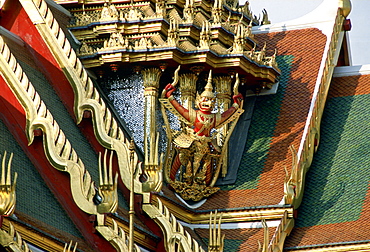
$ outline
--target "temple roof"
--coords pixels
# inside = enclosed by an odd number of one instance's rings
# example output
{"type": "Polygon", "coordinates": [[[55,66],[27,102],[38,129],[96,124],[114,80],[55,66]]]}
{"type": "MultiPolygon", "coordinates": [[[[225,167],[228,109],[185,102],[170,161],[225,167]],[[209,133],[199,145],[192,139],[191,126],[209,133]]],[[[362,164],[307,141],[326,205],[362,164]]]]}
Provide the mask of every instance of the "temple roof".
{"type": "MultiPolygon", "coordinates": [[[[369,244],[366,222],[368,200],[367,143],[368,103],[370,73],[353,74],[349,68],[337,68],[332,79],[334,68],[338,61],[349,62],[344,54],[345,20],[348,10],[343,1],[328,0],[311,14],[296,20],[275,24],[261,23],[245,10],[238,24],[250,32],[239,50],[234,39],[239,34],[226,24],[209,28],[204,22],[212,16],[217,21],[217,17],[210,1],[196,2],[200,10],[191,24],[182,19],[183,11],[177,9],[189,4],[173,0],[167,8],[171,21],[165,15],[155,19],[154,2],[111,1],[108,6],[117,6],[121,14],[117,17],[88,16],[95,19],[81,25],[86,12],[104,11],[104,1],[86,1],[86,10],[80,8],[80,1],[55,1],[59,4],[70,4],[70,10],[75,19],[67,29],[69,13],[56,4],[41,0],[6,1],[18,14],[3,10],[1,19],[0,84],[4,91],[0,97],[1,107],[0,140],[4,149],[15,154],[13,167],[20,177],[17,187],[17,207],[14,215],[5,219],[3,227],[9,230],[9,221],[27,229],[21,235],[34,235],[26,241],[39,247],[37,237],[43,237],[53,245],[39,245],[44,251],[50,246],[57,250],[70,240],[80,241],[79,251],[114,251],[127,245],[124,232],[129,233],[129,219],[133,209],[129,210],[130,189],[134,192],[135,222],[134,243],[150,251],[163,251],[171,242],[171,237],[183,237],[182,241],[195,251],[205,249],[209,241],[209,213],[218,209],[218,218],[222,214],[222,234],[226,234],[224,251],[257,251],[259,242],[279,247],[288,251],[347,247],[354,248],[369,244]],[[127,68],[141,62],[143,67],[167,63],[166,81],[177,65],[183,64],[186,71],[202,62],[205,71],[211,68],[219,69],[218,74],[227,73],[230,69],[243,72],[252,82],[261,81],[278,82],[276,94],[257,92],[244,98],[253,101],[246,120],[250,120],[250,129],[243,131],[245,124],[239,122],[237,133],[239,157],[235,183],[221,185],[218,192],[197,203],[184,201],[164,184],[162,190],[154,193],[144,191],[142,184],[145,179],[132,169],[141,157],[140,150],[129,149],[129,133],[125,126],[133,122],[118,117],[126,110],[114,111],[114,103],[103,94],[104,89],[91,71],[87,72],[81,61],[99,77],[99,73],[120,67],[127,68]],[[112,150],[113,172],[121,174],[118,184],[118,208],[104,213],[98,212],[102,202],[100,184],[104,185],[97,155],[105,149],[112,150]],[[147,36],[145,41],[137,36],[136,21],[147,36]],[[138,7],[142,16],[129,11],[138,7]],[[175,41],[165,40],[171,31],[175,41]],[[53,140],[54,147],[47,147],[51,135],[53,140]],[[213,37],[212,45],[210,38],[202,40],[205,35],[213,37]],[[35,110],[36,120],[29,116],[35,110]],[[81,190],[84,197],[75,196],[81,190]],[[270,56],[258,59],[259,54],[270,56]],[[182,38],[176,37],[177,28],[182,38]],[[128,180],[132,173],[134,182],[128,180]],[[74,176],[77,168],[80,176],[74,176]]],[[[235,22],[240,9],[224,5],[223,15],[229,11],[235,22]]]]}

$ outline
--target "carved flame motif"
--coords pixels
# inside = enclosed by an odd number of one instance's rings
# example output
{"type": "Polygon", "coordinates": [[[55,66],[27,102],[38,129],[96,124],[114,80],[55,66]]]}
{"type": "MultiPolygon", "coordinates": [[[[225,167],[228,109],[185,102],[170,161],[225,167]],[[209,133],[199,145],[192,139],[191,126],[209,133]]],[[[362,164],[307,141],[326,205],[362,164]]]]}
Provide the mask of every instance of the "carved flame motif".
{"type": "Polygon", "coordinates": [[[100,178],[99,193],[102,197],[102,202],[98,206],[98,213],[111,213],[115,212],[118,206],[117,186],[118,178],[117,172],[114,179],[113,178],[112,169],[112,165],[113,151],[111,151],[109,161],[109,165],[108,170],[106,166],[107,162],[107,150],[105,150],[103,162],[101,162],[101,153],[99,153],[99,172],[100,178]],[[101,163],[103,163],[103,167],[102,169],[101,163]]]}
{"type": "Polygon", "coordinates": [[[5,150],[4,155],[2,161],[2,171],[1,175],[0,194],[0,215],[4,215],[7,216],[11,215],[14,211],[15,210],[16,196],[15,190],[17,177],[17,173],[15,173],[13,184],[11,182],[11,166],[13,155],[13,153],[10,154],[10,156],[7,167],[7,170],[5,166],[7,153],[5,150]]]}
{"type": "Polygon", "coordinates": [[[221,235],[222,212],[217,221],[217,209],[213,215],[211,211],[209,223],[209,238],[208,251],[211,252],[222,252],[224,248],[224,242],[225,234],[221,235]]]}

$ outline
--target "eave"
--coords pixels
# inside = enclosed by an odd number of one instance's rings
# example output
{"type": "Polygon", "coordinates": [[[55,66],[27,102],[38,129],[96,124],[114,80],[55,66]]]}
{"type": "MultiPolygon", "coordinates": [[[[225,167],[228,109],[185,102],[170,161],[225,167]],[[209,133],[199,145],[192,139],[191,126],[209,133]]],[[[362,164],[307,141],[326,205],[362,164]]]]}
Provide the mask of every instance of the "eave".
{"type": "Polygon", "coordinates": [[[146,50],[146,49],[136,51],[136,52],[124,49],[101,51],[95,54],[95,57],[91,55],[80,57],[85,67],[90,68],[100,67],[104,65],[109,66],[110,63],[122,63],[122,65],[129,64],[138,63],[142,66],[147,66],[158,65],[162,62],[167,62],[169,66],[174,68],[179,65],[182,65],[182,70],[186,70],[195,65],[204,65],[206,70],[213,68],[217,74],[227,74],[231,70],[237,71],[241,75],[248,77],[257,81],[264,81],[272,83],[276,83],[280,71],[274,68],[259,64],[251,60],[246,56],[240,54],[219,55],[209,50],[186,52],[180,50],[176,48],[165,48],[161,49],[146,50]]]}
{"type": "Polygon", "coordinates": [[[357,241],[355,242],[338,243],[328,244],[322,244],[311,246],[304,246],[293,248],[287,247],[289,248],[284,248],[284,251],[291,252],[303,252],[307,251],[312,252],[365,252],[370,250],[370,242],[368,241],[357,241]]]}
{"type": "MultiPolygon", "coordinates": [[[[231,209],[216,209],[220,215],[222,212],[222,223],[228,223],[251,222],[266,220],[277,220],[282,218],[285,212],[287,212],[289,218],[293,218],[294,214],[294,210],[292,206],[287,205],[283,206],[274,206],[265,206],[249,208],[231,209]]],[[[182,206],[171,201],[165,198],[154,195],[152,198],[152,204],[158,204],[158,198],[168,207],[175,216],[177,218],[189,224],[209,224],[210,215],[213,210],[205,211],[206,210],[200,211],[187,209],[182,206]]]]}

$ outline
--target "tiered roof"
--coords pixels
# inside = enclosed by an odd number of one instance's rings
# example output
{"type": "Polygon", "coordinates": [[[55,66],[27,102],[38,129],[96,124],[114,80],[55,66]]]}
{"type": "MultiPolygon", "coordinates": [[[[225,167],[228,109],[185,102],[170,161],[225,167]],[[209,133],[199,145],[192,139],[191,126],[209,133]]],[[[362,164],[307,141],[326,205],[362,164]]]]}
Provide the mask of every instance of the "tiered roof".
{"type": "MultiPolygon", "coordinates": [[[[160,193],[146,193],[141,190],[139,178],[135,178],[135,243],[149,250],[162,251],[171,243],[171,237],[182,237],[182,245],[189,250],[205,249],[209,236],[208,225],[210,213],[216,209],[222,214],[222,233],[226,235],[224,251],[258,251],[258,241],[271,249],[284,247],[286,251],[306,250],[331,251],[363,249],[368,245],[366,226],[368,186],[366,163],[367,141],[366,125],[369,120],[366,108],[370,75],[360,75],[331,78],[340,53],[344,34],[344,20],[348,10],[343,2],[327,0],[311,16],[282,24],[263,25],[267,20],[260,21],[254,18],[248,7],[241,10],[236,2],[172,1],[141,2],[117,1],[85,1],[83,6],[77,1],[55,1],[69,7],[74,19],[69,28],[81,43],[78,54],[84,64],[99,76],[108,71],[141,63],[142,67],[159,66],[169,73],[180,63],[187,72],[193,67],[204,70],[214,68],[218,74],[234,71],[243,75],[253,84],[279,81],[279,88],[274,95],[245,98],[255,99],[253,113],[245,142],[235,183],[221,186],[221,190],[196,206],[180,199],[165,186],[160,193]],[[325,97],[332,82],[327,102],[325,97]],[[326,107],[322,122],[321,117],[326,101],[326,107]],[[291,233],[284,246],[285,236],[291,233]]],[[[6,28],[1,28],[1,85],[3,92],[1,98],[1,139],[17,139],[18,145],[5,141],[6,150],[16,153],[13,164],[20,177],[17,187],[18,199],[15,215],[5,219],[3,228],[8,229],[8,222],[14,223],[28,242],[49,251],[60,249],[69,240],[80,241],[80,251],[112,251],[124,248],[123,230],[129,231],[128,195],[131,183],[127,183],[131,171],[122,165],[122,156],[114,157],[114,172],[120,171],[119,192],[118,196],[120,205],[116,213],[103,214],[86,209],[82,202],[90,206],[99,205],[99,199],[89,194],[82,200],[73,194],[77,189],[70,183],[78,179],[68,177],[67,168],[54,163],[58,155],[79,167],[83,174],[82,191],[91,186],[88,182],[100,180],[96,153],[105,149],[122,150],[128,147],[126,134],[97,89],[71,49],[79,44],[66,30],[67,13],[56,4],[39,0],[29,1],[6,1],[0,24],[6,28]],[[43,146],[52,130],[43,128],[47,123],[59,132],[54,140],[59,152],[55,154],[43,146]],[[27,115],[34,105],[37,111],[38,127],[27,128],[32,122],[27,115]],[[30,81],[28,85],[14,84],[24,72],[30,81]],[[37,243],[37,237],[43,237],[49,244],[37,243]],[[9,6],[19,14],[7,12],[9,6]],[[27,91],[23,94],[16,93],[23,88],[27,91]],[[44,117],[51,122],[39,120],[44,117]]]]}

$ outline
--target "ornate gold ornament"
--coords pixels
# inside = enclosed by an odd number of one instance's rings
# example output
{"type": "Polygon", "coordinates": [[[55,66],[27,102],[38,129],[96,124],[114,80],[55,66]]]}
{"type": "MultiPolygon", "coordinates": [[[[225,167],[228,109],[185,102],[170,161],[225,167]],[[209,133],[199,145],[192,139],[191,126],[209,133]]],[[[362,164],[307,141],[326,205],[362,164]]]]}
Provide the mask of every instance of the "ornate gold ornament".
{"type": "Polygon", "coordinates": [[[185,3],[184,7],[183,14],[184,23],[193,23],[195,14],[194,0],[186,0],[185,3]]]}
{"type": "MultiPolygon", "coordinates": [[[[163,92],[160,100],[162,104],[162,113],[166,127],[166,131],[168,139],[168,145],[164,175],[165,179],[170,185],[183,199],[188,200],[198,201],[213,194],[220,188],[214,187],[222,166],[226,166],[228,145],[229,139],[239,117],[243,111],[241,108],[244,102],[234,103],[232,107],[228,107],[225,97],[230,97],[230,93],[223,85],[231,85],[231,80],[227,81],[222,78],[217,78],[219,95],[218,95],[220,107],[218,113],[212,113],[213,108],[217,98],[213,92],[211,71],[203,94],[197,96],[197,102],[198,110],[193,109],[193,102],[195,99],[196,81],[197,77],[193,74],[185,74],[178,77],[179,68],[175,73],[175,79],[173,83],[167,86],[163,92]],[[179,118],[177,119],[183,123],[180,131],[171,130],[165,109],[166,108],[179,118]],[[183,94],[182,100],[184,105],[180,105],[171,94],[177,83],[180,78],[180,87],[183,94]]],[[[234,97],[238,97],[238,91],[239,79],[237,75],[234,87],[234,97]]]]}
{"type": "MultiPolygon", "coordinates": [[[[0,66],[8,85],[13,91],[26,112],[27,123],[25,129],[29,144],[32,144],[34,137],[34,130],[39,129],[43,131],[44,150],[47,157],[52,166],[61,171],[69,173],[71,178],[70,183],[72,193],[75,203],[84,211],[90,214],[97,214],[101,211],[104,212],[115,211],[117,204],[117,175],[114,183],[112,175],[111,168],[107,176],[106,165],[104,165],[104,176],[100,176],[100,183],[99,190],[102,194],[103,198],[103,205],[99,206],[93,203],[93,198],[96,193],[94,184],[81,159],[80,159],[56,121],[54,119],[51,112],[48,110],[21,67],[16,61],[14,55],[10,52],[9,48],[5,43],[2,37],[0,37],[0,66]]],[[[102,174],[101,166],[98,171],[102,174]]],[[[3,159],[3,165],[5,165],[5,159],[3,159]]]]}
{"type": "Polygon", "coordinates": [[[129,242],[128,238],[126,234],[122,228],[118,226],[117,222],[113,219],[112,220],[112,224],[111,226],[107,225],[104,225],[104,221],[102,220],[98,220],[99,225],[97,227],[96,225],[96,230],[108,241],[109,241],[116,250],[122,252],[137,252],[141,251],[137,245],[133,244],[132,250],[129,250],[129,245],[128,247],[129,242]]]}
{"type": "Polygon", "coordinates": [[[141,71],[143,77],[144,93],[144,153],[145,157],[144,164],[144,173],[148,179],[143,183],[143,192],[160,191],[162,186],[162,163],[161,158],[159,162],[158,145],[159,147],[159,133],[157,133],[156,111],[158,95],[159,82],[162,72],[159,68],[149,68],[141,71]]]}
{"type": "Polygon", "coordinates": [[[16,172],[14,175],[13,185],[11,182],[11,166],[13,155],[13,153],[11,153],[8,161],[7,170],[6,167],[6,159],[7,153],[5,150],[4,155],[2,161],[1,183],[0,186],[0,215],[3,216],[7,216],[11,215],[14,211],[15,210],[16,198],[16,193],[15,191],[16,187],[16,183],[18,174],[16,172]]]}
{"type": "Polygon", "coordinates": [[[10,223],[9,224],[9,230],[8,232],[4,231],[6,230],[0,229],[0,244],[7,250],[5,251],[20,252],[32,252],[29,248],[27,244],[22,238],[20,234],[15,230],[14,226],[10,223]]]}
{"type": "Polygon", "coordinates": [[[108,3],[109,4],[105,3],[101,11],[101,13],[99,21],[106,21],[117,20],[119,16],[118,10],[116,8],[114,4],[108,3]]]}
{"type": "MultiPolygon", "coordinates": [[[[100,177],[100,182],[99,190],[102,194],[103,198],[103,205],[96,205],[93,200],[96,193],[94,184],[81,159],[80,159],[56,121],[54,120],[50,111],[48,110],[20,65],[18,63],[0,35],[0,69],[2,74],[8,85],[22,105],[26,113],[26,135],[30,144],[32,144],[34,137],[34,130],[39,129],[43,131],[44,150],[47,157],[52,166],[61,171],[69,173],[70,177],[70,185],[73,198],[77,206],[83,211],[90,214],[95,214],[99,217],[101,212],[115,211],[117,207],[117,175],[114,183],[111,170],[107,173],[105,169],[104,176],[100,177]]],[[[102,168],[100,172],[102,175],[102,168]]]]}
{"type": "Polygon", "coordinates": [[[73,250],[71,250],[72,248],[72,242],[71,240],[69,244],[65,243],[64,249],[63,252],[75,252],[77,248],[78,243],[76,242],[75,246],[74,246],[73,250]]]}
{"type": "Polygon", "coordinates": [[[224,248],[224,242],[225,234],[221,235],[221,231],[222,213],[220,215],[218,219],[217,218],[217,209],[214,214],[210,213],[209,226],[209,238],[208,251],[211,252],[223,252],[224,248]]]}
{"type": "MultiPolygon", "coordinates": [[[[65,73],[75,93],[74,110],[78,124],[82,119],[85,110],[91,111],[95,135],[100,144],[107,149],[114,150],[118,158],[118,162],[122,180],[126,187],[131,189],[134,193],[142,193],[144,205],[150,201],[150,194],[143,192],[142,184],[139,180],[140,172],[134,173],[132,167],[138,165],[138,157],[136,152],[131,152],[129,148],[130,144],[110,111],[98,92],[94,87],[91,80],[61,28],[60,28],[51,11],[44,0],[19,0],[24,6],[34,24],[54,55],[56,60],[65,73]],[[129,178],[133,176],[133,181],[129,178]]],[[[9,77],[8,82],[13,84],[13,89],[22,104],[26,104],[27,108],[26,111],[34,113],[34,106],[39,106],[41,115],[48,115],[48,120],[39,120],[48,122],[42,128],[47,138],[55,134],[49,126],[54,125],[55,130],[59,130],[57,123],[50,121],[51,115],[49,111],[46,112],[45,106],[40,106],[42,102],[25,75],[17,66],[17,77],[22,76],[22,84],[16,81],[12,68],[5,68],[5,76],[9,77]],[[29,87],[28,93],[18,89],[29,87]],[[37,101],[29,100],[30,95],[37,101]]],[[[93,194],[88,194],[85,199],[83,191],[78,195],[73,194],[75,202],[83,211],[97,215],[97,223],[96,230],[119,251],[127,251],[127,239],[122,229],[115,224],[111,226],[106,225],[103,214],[98,213],[96,205],[93,206],[92,199],[93,194]]],[[[75,188],[86,189],[93,188],[89,174],[84,170],[79,174],[86,174],[83,182],[77,179],[71,179],[71,183],[78,184],[75,188]]],[[[198,251],[203,251],[199,245],[194,239],[190,239],[190,234],[181,242],[190,248],[198,248],[198,251]]],[[[7,61],[15,62],[8,59],[10,54],[8,48],[3,49],[3,44],[0,40],[0,45],[1,51],[6,51],[7,58],[3,62],[0,56],[0,66],[7,66],[7,61]]],[[[65,137],[62,135],[59,139],[69,146],[63,146],[58,142],[59,154],[61,149],[73,151],[65,137]]],[[[63,154],[63,157],[78,158],[74,151],[72,155],[63,154]]],[[[33,128],[32,131],[27,130],[27,134],[32,138],[33,128]]],[[[80,158],[78,165],[83,167],[80,158]]],[[[52,159],[50,159],[53,165],[56,162],[52,159]]],[[[174,219],[171,223],[178,223],[174,219]]],[[[50,152],[53,157],[55,153],[50,152]]],[[[74,164],[72,161],[67,164],[74,164]]],[[[50,143],[56,141],[47,141],[50,143]]]]}
{"type": "Polygon", "coordinates": [[[295,150],[294,146],[289,146],[292,154],[292,164],[290,176],[286,170],[286,175],[284,183],[284,198],[285,204],[291,204],[296,210],[302,202],[306,174],[312,162],[314,154],[318,147],[320,139],[320,128],[321,120],[331,80],[331,77],[334,70],[336,60],[339,56],[340,47],[342,43],[337,42],[343,39],[344,35],[343,28],[343,22],[345,19],[345,14],[348,10],[346,6],[341,5],[349,1],[339,1],[339,7],[346,8],[343,10],[339,8],[336,18],[333,32],[330,38],[328,38],[328,50],[325,61],[321,66],[322,76],[318,81],[312,101],[310,111],[313,111],[308,116],[300,145],[298,151],[295,150]]]}
{"type": "Polygon", "coordinates": [[[112,165],[113,151],[110,152],[109,163],[108,170],[106,166],[107,164],[107,150],[105,150],[104,157],[103,161],[101,161],[101,153],[99,153],[99,172],[100,184],[98,190],[99,194],[102,198],[102,202],[98,206],[98,213],[112,213],[116,212],[118,205],[117,187],[118,179],[118,175],[117,173],[113,179],[112,169],[112,165]],[[102,168],[101,162],[104,166],[102,168]]]}
{"type": "Polygon", "coordinates": [[[211,42],[211,38],[210,25],[208,21],[203,21],[202,24],[202,26],[200,34],[199,44],[198,49],[200,50],[209,49],[211,42]]]}
{"type": "Polygon", "coordinates": [[[199,245],[195,239],[191,237],[191,236],[177,220],[175,216],[171,214],[167,207],[163,204],[159,198],[157,198],[158,202],[158,207],[153,204],[144,204],[143,209],[160,227],[164,235],[166,251],[176,251],[174,247],[178,247],[178,251],[190,252],[192,251],[205,252],[203,248],[199,245]]]}
{"type": "Polygon", "coordinates": [[[269,241],[269,230],[265,219],[262,219],[261,222],[262,226],[264,230],[263,242],[261,246],[261,244],[259,240],[258,241],[258,247],[257,252],[268,252],[267,247],[268,249],[269,241]]]}
{"type": "Polygon", "coordinates": [[[270,241],[270,238],[268,226],[265,219],[261,219],[262,226],[264,230],[264,238],[262,246],[261,245],[260,241],[258,241],[258,248],[257,252],[266,252],[283,251],[283,246],[286,238],[290,233],[292,231],[294,224],[294,219],[292,218],[288,218],[288,214],[286,210],[283,216],[280,220],[280,222],[275,231],[270,241]]]}

